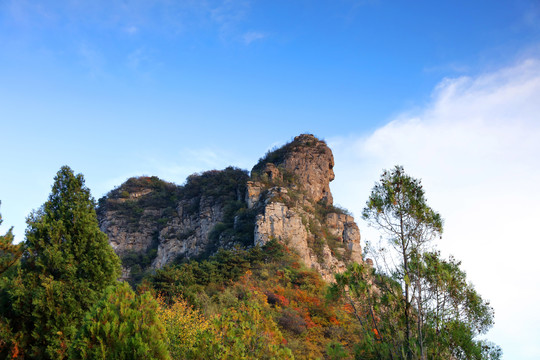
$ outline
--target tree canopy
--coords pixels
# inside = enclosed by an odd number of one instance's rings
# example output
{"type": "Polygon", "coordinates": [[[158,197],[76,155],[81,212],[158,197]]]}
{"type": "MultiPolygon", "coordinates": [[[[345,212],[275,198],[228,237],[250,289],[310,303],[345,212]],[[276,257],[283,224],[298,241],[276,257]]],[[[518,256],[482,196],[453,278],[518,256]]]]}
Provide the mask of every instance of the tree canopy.
{"type": "MultiPolygon", "coordinates": [[[[8,269],[18,261],[22,253],[22,244],[13,244],[14,238],[11,227],[5,235],[0,235],[0,276],[8,269]]],[[[3,221],[0,213],[0,226],[3,221]]]]}
{"type": "Polygon", "coordinates": [[[165,329],[158,316],[158,304],[148,292],[141,295],[136,295],[127,283],[121,283],[107,289],[103,297],[91,310],[85,318],[70,351],[70,359],[95,359],[128,360],[146,359],[151,360],[167,360],[171,358],[168,350],[165,329]]]}
{"type": "Polygon", "coordinates": [[[377,247],[368,246],[368,253],[375,259],[375,269],[367,264],[353,264],[342,274],[336,275],[336,283],[331,290],[332,295],[345,296],[355,311],[356,317],[361,323],[365,334],[362,346],[365,358],[392,359],[494,359],[500,357],[501,351],[497,346],[476,339],[477,335],[484,333],[493,325],[493,310],[466,280],[466,275],[459,267],[460,263],[453,258],[446,260],[441,257],[439,252],[433,250],[432,241],[441,235],[443,230],[443,220],[439,214],[428,206],[420,180],[415,179],[405,173],[400,165],[390,171],[385,170],[373,189],[363,213],[364,220],[381,231],[384,241],[377,247]]]}
{"type": "Polygon", "coordinates": [[[85,314],[101,296],[106,287],[115,283],[119,275],[120,265],[119,260],[108,243],[106,235],[99,229],[95,211],[95,204],[81,174],[75,175],[69,167],[63,166],[57,174],[48,201],[39,209],[31,214],[27,221],[25,248],[18,273],[11,282],[9,293],[12,300],[13,318],[12,325],[19,335],[17,347],[23,349],[30,357],[38,359],[59,359],[63,358],[85,314]]]}

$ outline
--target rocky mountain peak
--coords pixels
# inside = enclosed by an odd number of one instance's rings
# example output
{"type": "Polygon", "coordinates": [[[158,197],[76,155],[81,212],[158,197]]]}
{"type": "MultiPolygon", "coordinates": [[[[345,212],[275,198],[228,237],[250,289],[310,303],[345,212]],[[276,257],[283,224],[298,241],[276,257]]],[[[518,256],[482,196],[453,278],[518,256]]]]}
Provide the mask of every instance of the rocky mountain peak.
{"type": "Polygon", "coordinates": [[[303,134],[294,138],[293,141],[277,149],[271,151],[266,154],[252,170],[252,175],[260,175],[268,177],[270,179],[282,176],[279,172],[286,173],[285,176],[292,175],[296,181],[306,192],[310,199],[315,202],[323,201],[328,204],[332,204],[333,200],[329,184],[335,177],[333,172],[334,162],[332,151],[323,140],[317,139],[314,135],[308,134],[303,134]]]}
{"type": "Polygon", "coordinates": [[[141,177],[128,180],[99,201],[98,215],[101,228],[109,237],[110,243],[123,260],[125,278],[135,281],[147,272],[170,263],[209,256],[221,248],[261,246],[274,238],[294,250],[308,267],[315,269],[328,281],[332,281],[334,273],[345,270],[347,262],[362,262],[359,230],[352,216],[345,210],[334,206],[329,184],[334,178],[332,152],[325,142],[309,134],[301,134],[284,146],[268,152],[253,168],[250,176],[246,171],[230,167],[221,171],[213,170],[189,176],[184,185],[180,186],[163,181],[155,177],[141,177]]]}

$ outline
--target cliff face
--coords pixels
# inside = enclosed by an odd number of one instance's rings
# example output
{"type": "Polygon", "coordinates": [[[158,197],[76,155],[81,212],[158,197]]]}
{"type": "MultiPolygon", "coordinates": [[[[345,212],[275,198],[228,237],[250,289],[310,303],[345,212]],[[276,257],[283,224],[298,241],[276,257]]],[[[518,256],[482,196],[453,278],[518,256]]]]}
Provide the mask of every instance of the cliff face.
{"type": "Polygon", "coordinates": [[[333,168],[334,162],[332,152],[325,143],[310,135],[300,135],[294,141],[275,151],[266,155],[252,170],[252,180],[247,185],[246,202],[250,208],[258,209],[255,222],[254,241],[255,245],[261,245],[273,238],[278,239],[297,251],[307,266],[317,269],[327,281],[331,281],[334,273],[343,271],[349,261],[362,262],[362,253],[360,243],[360,232],[353,218],[342,209],[333,206],[329,184],[334,178],[333,168]]]}
{"type": "Polygon", "coordinates": [[[238,233],[236,237],[222,235],[215,230],[226,230],[233,225],[232,213],[241,207],[245,186],[248,176],[246,172],[238,169],[228,168],[222,171],[211,171],[201,174],[191,175],[184,186],[179,186],[162,181],[155,177],[131,178],[99,201],[98,216],[100,227],[109,237],[110,244],[121,258],[124,266],[124,279],[140,276],[145,269],[160,268],[171,261],[200,257],[214,252],[220,247],[227,247],[236,242],[241,243],[247,242],[242,233],[238,233]]]}
{"type": "Polygon", "coordinates": [[[300,135],[290,143],[269,153],[253,167],[250,178],[243,170],[230,168],[190,176],[184,186],[176,186],[153,177],[132,178],[100,200],[98,211],[101,229],[108,234],[112,246],[123,260],[126,278],[133,278],[146,269],[160,268],[176,260],[203,257],[216,251],[221,247],[261,245],[274,238],[284,243],[299,254],[307,266],[317,269],[326,280],[331,281],[333,273],[343,271],[349,261],[362,262],[359,230],[353,218],[343,210],[333,206],[329,184],[334,178],[333,168],[334,162],[332,152],[325,143],[310,135],[300,135]]]}

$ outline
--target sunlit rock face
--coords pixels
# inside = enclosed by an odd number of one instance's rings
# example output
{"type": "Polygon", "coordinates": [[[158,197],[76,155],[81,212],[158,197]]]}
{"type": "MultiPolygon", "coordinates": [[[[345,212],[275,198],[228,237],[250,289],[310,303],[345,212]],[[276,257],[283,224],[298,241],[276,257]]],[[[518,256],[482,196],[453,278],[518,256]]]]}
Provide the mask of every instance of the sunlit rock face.
{"type": "Polygon", "coordinates": [[[285,243],[299,254],[307,266],[317,269],[326,280],[331,281],[334,273],[343,271],[349,261],[362,262],[362,253],[360,245],[360,233],[353,217],[332,206],[333,200],[329,185],[334,178],[334,161],[332,152],[326,143],[311,135],[300,135],[290,143],[266,155],[252,170],[252,180],[247,185],[246,201],[249,207],[259,209],[255,222],[254,242],[259,246],[274,238],[285,243]]]}

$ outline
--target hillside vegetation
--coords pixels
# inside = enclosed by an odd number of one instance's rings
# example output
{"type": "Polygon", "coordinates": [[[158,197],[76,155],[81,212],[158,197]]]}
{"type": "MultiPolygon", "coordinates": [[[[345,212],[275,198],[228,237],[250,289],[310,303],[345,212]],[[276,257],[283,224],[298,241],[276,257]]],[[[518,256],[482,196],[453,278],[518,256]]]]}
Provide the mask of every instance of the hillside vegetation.
{"type": "Polygon", "coordinates": [[[11,231],[0,237],[0,358],[11,359],[417,359],[501,359],[501,348],[480,338],[494,323],[494,311],[468,281],[456,258],[444,259],[434,245],[443,232],[442,216],[429,207],[420,181],[408,175],[401,166],[384,171],[372,191],[361,215],[381,233],[381,243],[366,245],[366,259],[361,254],[359,229],[350,213],[333,204],[328,183],[334,179],[332,153],[325,143],[310,135],[302,135],[282,148],[269,152],[249,173],[233,167],[191,175],[182,187],[153,177],[131,178],[95,203],[82,177],[64,165],[57,174],[48,200],[28,217],[26,239],[16,246],[11,231]]]}

